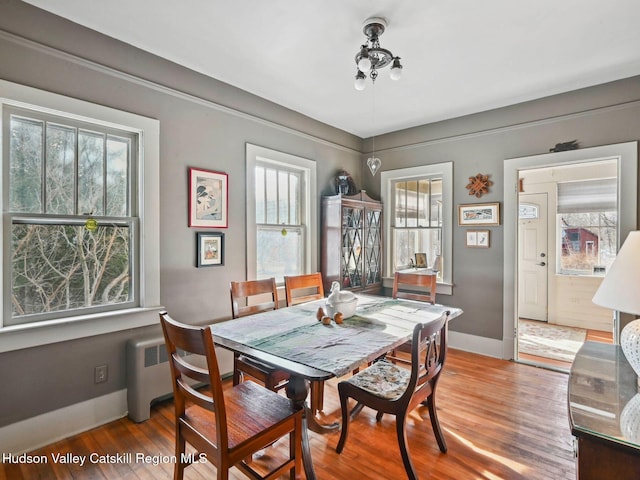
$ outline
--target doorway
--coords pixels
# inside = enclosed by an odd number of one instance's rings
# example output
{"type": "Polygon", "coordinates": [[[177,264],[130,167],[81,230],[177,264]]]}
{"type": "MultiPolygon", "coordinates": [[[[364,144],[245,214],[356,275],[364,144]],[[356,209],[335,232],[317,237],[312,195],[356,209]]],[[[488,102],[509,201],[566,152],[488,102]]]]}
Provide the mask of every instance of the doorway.
{"type": "MultiPolygon", "coordinates": [[[[636,228],[637,196],[637,141],[628,143],[506,160],[504,170],[505,185],[504,198],[504,257],[505,261],[504,280],[503,358],[518,360],[518,321],[522,312],[530,316],[544,319],[544,294],[547,293],[547,323],[553,318],[554,322],[568,323],[567,327],[579,327],[571,322],[571,309],[578,311],[574,316],[579,319],[591,315],[580,313],[579,308],[592,308],[588,291],[583,293],[588,300],[581,300],[577,297],[576,276],[557,271],[562,245],[560,228],[557,224],[557,191],[542,186],[544,181],[529,181],[519,182],[523,174],[547,176],[546,182],[557,184],[559,168],[566,167],[566,173],[575,173],[581,167],[605,161],[612,161],[615,166],[616,182],[618,196],[616,249],[626,237],[628,232],[636,228]],[[524,197],[524,195],[547,194],[547,245],[537,237],[542,229],[539,218],[537,228],[530,228],[536,222],[521,222],[520,216],[536,206],[540,207],[545,202],[543,197],[524,197]],[[542,272],[546,269],[547,289],[544,288],[544,273],[536,272],[533,267],[541,267],[542,272]],[[528,273],[525,261],[531,262],[528,273]]],[[[613,332],[612,340],[617,343],[618,326],[616,321],[610,328],[613,332]]],[[[594,284],[602,280],[593,275],[583,275],[592,279],[594,284]]],[[[607,318],[612,318],[614,312],[606,311],[607,318]]]]}

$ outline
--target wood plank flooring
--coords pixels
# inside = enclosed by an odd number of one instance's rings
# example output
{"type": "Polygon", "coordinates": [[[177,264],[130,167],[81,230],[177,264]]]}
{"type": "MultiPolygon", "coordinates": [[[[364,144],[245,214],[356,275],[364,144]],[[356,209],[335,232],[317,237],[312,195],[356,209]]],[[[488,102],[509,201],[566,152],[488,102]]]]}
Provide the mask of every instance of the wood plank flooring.
{"type": "MultiPolygon", "coordinates": [[[[437,393],[438,414],[448,446],[448,454],[440,453],[433,435],[426,407],[418,407],[408,419],[408,435],[411,454],[421,479],[504,479],[549,480],[575,479],[572,437],[567,416],[567,374],[450,349],[446,365],[437,393]]],[[[0,479],[171,479],[174,465],[167,462],[173,454],[173,404],[167,401],[154,405],[149,421],[137,424],[125,418],[34,451],[30,455],[46,455],[49,462],[43,465],[0,464],[0,479]],[[52,462],[51,455],[58,453],[114,455],[110,462],[88,462],[82,467],[52,462]],[[118,462],[117,454],[132,453],[132,461],[118,462]],[[144,460],[136,455],[150,456],[144,460]]],[[[341,455],[335,453],[339,432],[327,435],[309,434],[313,459],[318,479],[383,480],[406,478],[395,436],[394,418],[386,414],[380,424],[375,422],[375,412],[365,408],[353,422],[345,449],[341,455]]],[[[320,420],[331,421],[339,418],[340,409],[336,386],[338,380],[331,380],[325,387],[325,409],[320,420]]],[[[287,449],[286,439],[263,451],[263,455],[254,459],[254,466],[274,463],[287,449]]],[[[215,468],[206,463],[189,466],[184,479],[215,478],[215,468]]],[[[234,469],[231,478],[246,478],[234,469]]]]}

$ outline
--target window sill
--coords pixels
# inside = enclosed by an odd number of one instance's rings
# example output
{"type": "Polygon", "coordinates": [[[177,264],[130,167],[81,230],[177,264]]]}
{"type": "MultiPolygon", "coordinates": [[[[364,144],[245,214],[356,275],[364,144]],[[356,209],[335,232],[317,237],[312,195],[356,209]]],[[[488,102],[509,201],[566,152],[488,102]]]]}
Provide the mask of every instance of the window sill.
{"type": "Polygon", "coordinates": [[[159,324],[158,312],[164,307],[153,307],[137,308],[75,317],[44,322],[36,322],[19,325],[6,326],[0,329],[0,353],[12,351],[109,333],[152,325],[159,324]]]}

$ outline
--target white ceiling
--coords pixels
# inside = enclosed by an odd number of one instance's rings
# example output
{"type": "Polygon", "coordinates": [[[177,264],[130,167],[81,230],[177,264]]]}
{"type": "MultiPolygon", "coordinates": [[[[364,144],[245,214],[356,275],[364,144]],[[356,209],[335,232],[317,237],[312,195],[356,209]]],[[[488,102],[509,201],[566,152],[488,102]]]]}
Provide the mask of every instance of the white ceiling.
{"type": "Polygon", "coordinates": [[[361,1],[345,0],[25,0],[31,4],[282,105],[320,121],[365,138],[370,136],[491,109],[640,74],[640,1],[634,0],[377,0],[361,1]],[[379,43],[403,59],[403,78],[398,82],[388,79],[388,67],[382,71],[373,89],[369,81],[365,91],[354,90],[355,54],[365,39],[361,26],[368,17],[384,17],[389,24],[379,43]]]}

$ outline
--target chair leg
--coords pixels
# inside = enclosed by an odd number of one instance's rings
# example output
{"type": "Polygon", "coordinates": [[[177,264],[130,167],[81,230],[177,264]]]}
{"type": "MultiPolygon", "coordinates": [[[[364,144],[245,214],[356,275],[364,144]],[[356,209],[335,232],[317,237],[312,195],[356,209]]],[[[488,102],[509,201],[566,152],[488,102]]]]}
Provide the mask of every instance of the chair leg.
{"type": "Polygon", "coordinates": [[[427,405],[429,409],[429,413],[432,427],[440,450],[443,454],[447,452],[447,448],[444,436],[440,426],[439,421],[437,415],[435,404],[435,389],[427,400],[427,405]]]}
{"type": "Polygon", "coordinates": [[[406,433],[406,412],[396,416],[396,427],[399,447],[405,469],[409,480],[418,480],[418,477],[416,473],[410,457],[406,433]]]}
{"type": "Polygon", "coordinates": [[[238,385],[241,381],[241,372],[237,367],[237,360],[239,356],[239,355],[236,351],[234,354],[233,380],[233,384],[234,386],[238,385]]]}
{"type": "Polygon", "coordinates": [[[176,456],[176,461],[174,471],[174,480],[183,480],[184,472],[185,467],[189,465],[182,461],[185,452],[186,446],[185,440],[177,430],[176,432],[176,442],[175,446],[176,456]]]}
{"type": "Polygon", "coordinates": [[[339,384],[338,386],[340,395],[341,411],[342,417],[341,432],[339,440],[336,449],[336,451],[339,455],[342,451],[346,442],[348,434],[350,417],[348,409],[348,403],[349,397],[341,391],[339,384]]]}

